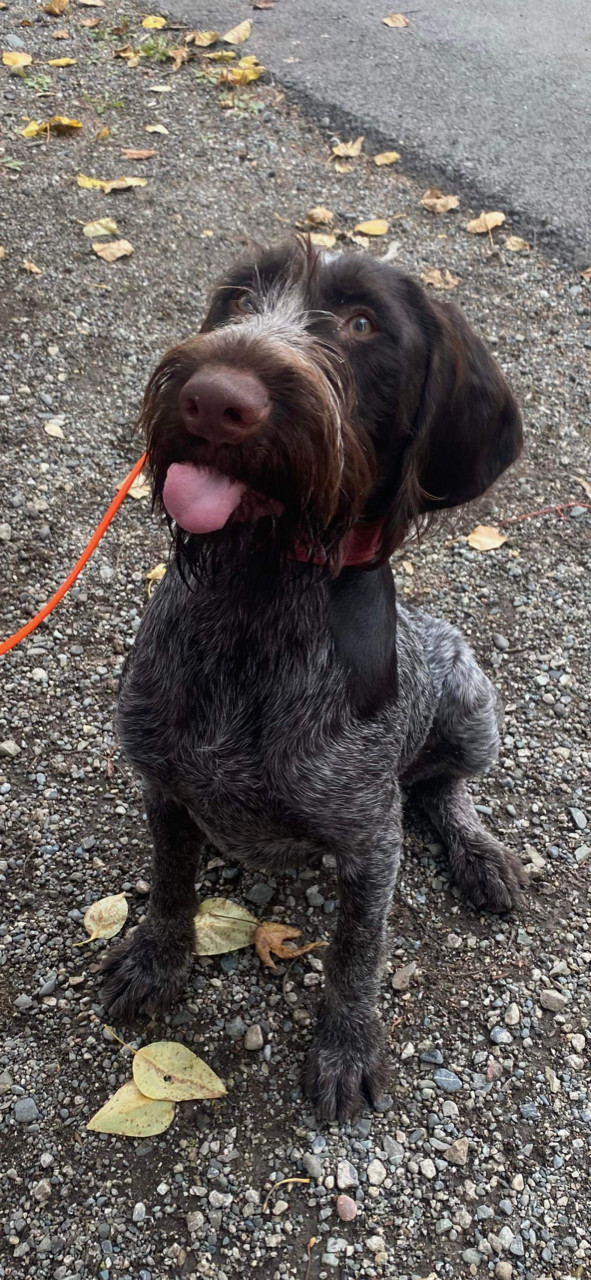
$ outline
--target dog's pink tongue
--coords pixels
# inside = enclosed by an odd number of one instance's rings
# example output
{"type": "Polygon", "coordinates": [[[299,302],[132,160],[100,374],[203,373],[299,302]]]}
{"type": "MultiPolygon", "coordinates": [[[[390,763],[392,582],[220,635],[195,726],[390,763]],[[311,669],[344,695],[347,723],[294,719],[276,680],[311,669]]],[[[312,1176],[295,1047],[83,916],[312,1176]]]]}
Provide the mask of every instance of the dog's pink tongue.
{"type": "Polygon", "coordinates": [[[214,469],[187,464],[171,464],[168,470],[163,490],[163,501],[167,512],[181,528],[190,533],[203,534],[221,529],[240,502],[246,486],[241,482],[233,480],[214,469]]]}

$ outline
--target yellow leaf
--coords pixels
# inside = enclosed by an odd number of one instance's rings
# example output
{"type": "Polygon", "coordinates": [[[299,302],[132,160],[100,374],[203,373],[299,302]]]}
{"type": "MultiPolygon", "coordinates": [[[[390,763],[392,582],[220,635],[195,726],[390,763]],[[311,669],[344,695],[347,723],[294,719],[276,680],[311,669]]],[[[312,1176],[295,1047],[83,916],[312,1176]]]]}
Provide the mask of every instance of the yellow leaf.
{"type": "Polygon", "coordinates": [[[241,67],[243,66],[232,67],[221,73],[220,82],[224,82],[236,86],[241,86],[246,85],[259,79],[267,69],[260,65],[241,67]]]}
{"type": "Polygon", "coordinates": [[[216,42],[219,38],[219,33],[216,31],[196,31],[188,33],[185,37],[185,44],[193,44],[197,47],[202,48],[208,47],[216,42]]]}
{"type": "Polygon", "coordinates": [[[7,51],[2,53],[2,63],[12,69],[18,69],[30,65],[33,61],[31,54],[19,51],[7,51]]]}
{"type": "Polygon", "coordinates": [[[364,136],[362,135],[353,141],[345,142],[339,142],[332,147],[332,154],[337,157],[344,157],[355,158],[359,156],[361,152],[364,136]]]}
{"type": "Polygon", "coordinates": [[[121,1087],[91,1119],[86,1126],[87,1130],[136,1137],[145,1137],[155,1135],[165,1131],[170,1125],[175,1115],[175,1105],[172,1101],[148,1099],[140,1092],[133,1081],[129,1081],[121,1087]]]}
{"type": "Polygon", "coordinates": [[[26,260],[22,263],[24,268],[28,273],[39,275],[43,274],[43,271],[39,268],[31,261],[26,260]]]}
{"type": "Polygon", "coordinates": [[[133,247],[129,241],[125,239],[115,241],[111,241],[106,243],[93,243],[92,247],[95,254],[111,264],[122,257],[130,256],[134,252],[133,247]]]}
{"type": "Polygon", "coordinates": [[[48,129],[48,123],[35,120],[30,120],[29,122],[21,132],[21,136],[30,139],[47,133],[48,129]]]}
{"type": "Polygon", "coordinates": [[[168,136],[169,132],[165,126],[161,124],[154,124],[145,126],[145,131],[152,133],[156,133],[168,136]]]}
{"type": "Polygon", "coordinates": [[[389,151],[380,153],[374,156],[374,163],[379,166],[385,166],[390,165],[399,161],[401,157],[397,151],[389,151]]]}
{"type": "Polygon", "coordinates": [[[210,898],[202,901],[194,918],[195,936],[194,952],[198,955],[210,955],[221,954],[248,946],[253,944],[258,921],[242,906],[224,898],[210,898]]]}
{"type": "Polygon", "coordinates": [[[51,0],[43,6],[43,11],[50,16],[60,16],[64,11],[68,4],[68,0],[51,0]]]}
{"type": "Polygon", "coordinates": [[[337,159],[335,162],[334,167],[335,172],[343,174],[353,172],[353,166],[350,161],[337,159]]]}
{"type": "Polygon", "coordinates": [[[282,959],[294,959],[314,949],[328,945],[325,941],[312,942],[296,948],[292,948],[284,945],[285,939],[293,939],[301,935],[301,930],[281,923],[269,922],[263,922],[256,928],[255,941],[255,949],[264,966],[274,969],[277,967],[271,957],[271,953],[282,959]]]}
{"type": "Polygon", "coordinates": [[[167,569],[167,565],[164,563],[159,563],[145,575],[146,580],[148,584],[147,591],[148,597],[152,596],[155,585],[162,580],[166,573],[167,569]]]}
{"type": "Polygon", "coordinates": [[[63,440],[65,438],[63,430],[59,421],[54,419],[46,422],[44,425],[44,430],[47,435],[51,437],[63,440]]]}
{"type": "Polygon", "coordinates": [[[307,211],[306,217],[306,221],[315,226],[327,226],[332,224],[334,220],[334,213],[329,209],[323,206],[316,206],[307,211]]]}
{"type": "Polygon", "coordinates": [[[227,32],[222,36],[222,40],[228,44],[237,45],[244,43],[250,36],[252,29],[252,25],[249,20],[245,20],[227,32]]]}
{"type": "Polygon", "coordinates": [[[512,235],[507,237],[505,244],[505,248],[512,252],[529,252],[531,248],[530,244],[525,239],[512,235]]]}
{"type": "Polygon", "coordinates": [[[488,212],[482,211],[479,218],[472,220],[466,224],[466,230],[472,234],[484,234],[489,233],[495,228],[501,225],[505,222],[505,214],[499,211],[488,212]]]}
{"type": "Polygon", "coordinates": [[[101,142],[106,141],[110,136],[110,129],[106,126],[102,126],[98,131],[96,135],[96,140],[101,142]]]}
{"type": "Polygon", "coordinates": [[[111,191],[125,190],[134,187],[143,187],[147,185],[148,179],[141,177],[125,176],[123,177],[106,181],[103,188],[108,195],[111,191]]]}
{"type": "Polygon", "coordinates": [[[425,193],[420,202],[420,204],[434,214],[442,214],[459,207],[459,198],[453,195],[443,195],[439,188],[435,187],[431,187],[425,193]]]}
{"type": "Polygon", "coordinates": [[[90,177],[80,173],[76,178],[77,184],[80,188],[89,190],[98,189],[104,190],[106,184],[101,180],[90,177]]]}
{"type": "Polygon", "coordinates": [[[82,128],[82,123],[76,119],[59,116],[54,116],[49,119],[48,124],[51,131],[56,134],[66,136],[76,132],[78,129],[82,128]]]}
{"type": "Polygon", "coordinates": [[[310,242],[316,247],[330,249],[336,244],[336,235],[332,233],[311,232],[309,236],[310,242]]]}
{"type": "Polygon", "coordinates": [[[148,30],[159,30],[166,27],[166,18],[159,15],[147,15],[142,22],[142,27],[148,30]]]}
{"type": "Polygon", "coordinates": [[[235,52],[230,50],[224,50],[204,55],[204,58],[213,62],[226,63],[231,61],[236,58],[235,52]]]}
{"type": "Polygon", "coordinates": [[[425,285],[429,285],[438,289],[447,290],[455,288],[459,282],[459,277],[455,276],[445,267],[442,272],[439,268],[428,268],[426,271],[421,273],[421,279],[425,285]]]}
{"type": "Polygon", "coordinates": [[[508,536],[501,533],[497,527],[492,526],[478,525],[467,537],[467,542],[474,549],[481,551],[486,551],[498,548],[507,541],[508,536]]]}
{"type": "MultiPolygon", "coordinates": [[[[128,907],[125,892],[115,895],[109,895],[95,902],[88,908],[84,916],[84,925],[89,935],[89,942],[101,938],[110,939],[120,932],[128,916],[128,907]]],[[[78,942],[77,946],[85,944],[78,942]]]]}
{"type": "Polygon", "coordinates": [[[77,60],[72,58],[65,57],[61,58],[48,60],[48,65],[53,67],[62,68],[69,67],[75,65],[77,60]]]}
{"type": "Polygon", "coordinates": [[[389,227],[388,221],[381,219],[367,221],[360,223],[355,226],[355,231],[367,236],[381,236],[387,234],[389,227]]]}
{"type": "Polygon", "coordinates": [[[88,222],[82,227],[84,237],[93,238],[104,235],[117,234],[118,230],[115,221],[111,218],[104,218],[88,222]]]}
{"type": "Polygon", "coordinates": [[[392,13],[382,19],[383,24],[384,24],[391,28],[405,28],[409,26],[409,20],[403,15],[399,13],[392,13]]]}
{"type": "Polygon", "coordinates": [[[146,1097],[174,1101],[217,1098],[226,1095],[226,1089],[217,1075],[188,1048],[177,1042],[160,1041],[141,1048],[135,1053],[133,1061],[133,1075],[136,1086],[146,1097]]]}

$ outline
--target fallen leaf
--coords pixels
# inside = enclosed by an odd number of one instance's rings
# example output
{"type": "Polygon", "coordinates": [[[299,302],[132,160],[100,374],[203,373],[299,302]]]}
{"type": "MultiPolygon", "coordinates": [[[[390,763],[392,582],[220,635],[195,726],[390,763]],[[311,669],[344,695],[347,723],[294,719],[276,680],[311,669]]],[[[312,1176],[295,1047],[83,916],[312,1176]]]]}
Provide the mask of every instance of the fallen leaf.
{"type": "Polygon", "coordinates": [[[194,918],[195,936],[194,952],[198,955],[209,955],[222,954],[254,944],[257,925],[257,919],[242,906],[224,898],[210,898],[202,901],[194,918]]]}
{"type": "MultiPolygon", "coordinates": [[[[115,895],[109,895],[93,903],[87,910],[84,916],[84,925],[89,935],[89,943],[99,938],[110,939],[120,932],[128,916],[128,906],[125,892],[115,895]]],[[[78,943],[74,946],[86,945],[84,943],[78,943]]]]}
{"type": "Polygon", "coordinates": [[[60,16],[64,11],[68,4],[68,0],[51,0],[43,6],[43,11],[50,16],[60,16]]]}
{"type": "Polygon", "coordinates": [[[222,40],[228,44],[237,45],[244,43],[250,37],[252,29],[252,25],[249,20],[245,20],[227,32],[222,36],[222,40]]]}
{"type": "Polygon", "coordinates": [[[130,256],[134,252],[133,247],[129,241],[125,239],[104,243],[93,243],[92,247],[95,254],[107,262],[112,263],[123,257],[130,256]]]}
{"type": "Polygon", "coordinates": [[[334,213],[329,209],[323,206],[316,206],[307,211],[306,217],[306,221],[315,226],[328,226],[332,224],[334,220],[334,213]]]}
{"type": "Polygon", "coordinates": [[[22,263],[24,268],[28,273],[39,275],[43,274],[42,269],[38,268],[33,262],[26,260],[22,263]]]}
{"type": "Polygon", "coordinates": [[[172,85],[153,85],[148,88],[151,93],[167,93],[172,92],[172,85]]]}
{"type": "Polygon", "coordinates": [[[106,126],[102,126],[98,131],[94,139],[100,142],[108,140],[110,136],[110,129],[106,126]]]}
{"type": "Polygon", "coordinates": [[[106,217],[98,220],[90,221],[84,224],[82,229],[84,237],[93,238],[104,235],[117,234],[118,230],[115,221],[111,218],[106,217]]]}
{"type": "Polygon", "coordinates": [[[437,289],[448,290],[455,288],[459,282],[459,277],[455,276],[445,267],[442,272],[439,268],[429,268],[424,272],[422,272],[420,277],[425,285],[429,285],[437,289]]]}
{"type": "Polygon", "coordinates": [[[115,179],[104,182],[102,188],[107,195],[113,191],[125,190],[134,187],[142,187],[147,185],[148,179],[141,177],[126,176],[115,179]]]}
{"type": "Polygon", "coordinates": [[[383,24],[391,28],[407,28],[410,24],[408,18],[399,13],[392,13],[382,19],[383,24]]]}
{"type": "Polygon", "coordinates": [[[478,525],[467,537],[467,542],[474,549],[481,551],[486,551],[498,548],[507,541],[508,535],[502,534],[498,528],[492,526],[478,525]]]}
{"type": "Polygon", "coordinates": [[[87,28],[95,28],[100,25],[101,21],[101,17],[94,17],[86,19],[80,21],[80,26],[87,28]]]}
{"type": "Polygon", "coordinates": [[[61,116],[53,116],[48,120],[48,125],[51,132],[63,136],[70,136],[78,130],[83,127],[81,122],[75,119],[61,116]]]}
{"type": "Polygon", "coordinates": [[[355,232],[368,236],[381,236],[387,234],[390,225],[383,219],[376,219],[360,223],[355,226],[355,232]]]}
{"type": "Polygon", "coordinates": [[[148,598],[152,595],[156,584],[163,579],[167,570],[167,565],[164,563],[159,563],[145,575],[146,580],[148,584],[147,590],[148,598]]]}
{"type": "Polygon", "coordinates": [[[198,31],[189,32],[185,37],[185,43],[194,45],[199,48],[206,48],[215,43],[220,38],[218,31],[198,31]]]}
{"type": "Polygon", "coordinates": [[[28,123],[21,131],[21,136],[28,139],[37,137],[43,134],[47,135],[48,129],[48,122],[43,122],[32,119],[28,123]]]}
{"type": "Polygon", "coordinates": [[[2,63],[12,69],[19,69],[23,67],[28,66],[33,62],[32,55],[28,53],[19,51],[7,51],[2,53],[2,63]]]}
{"type": "Polygon", "coordinates": [[[380,153],[374,156],[374,163],[379,166],[387,166],[396,163],[401,159],[400,154],[396,151],[389,151],[380,153]]]}
{"type": "Polygon", "coordinates": [[[121,150],[120,154],[122,158],[139,161],[145,160],[153,157],[159,154],[156,149],[139,149],[125,148],[121,150]]]}
{"type": "Polygon", "coordinates": [[[156,133],[168,136],[169,132],[165,126],[161,124],[153,124],[145,126],[145,131],[152,133],[156,133]]]}
{"type": "Polygon", "coordinates": [[[232,67],[221,73],[220,82],[224,82],[236,86],[241,86],[246,85],[259,79],[265,73],[266,68],[260,64],[254,59],[241,59],[237,67],[232,67]]]}
{"type": "Polygon", "coordinates": [[[350,161],[337,159],[335,162],[334,167],[335,172],[342,174],[349,173],[353,171],[353,166],[350,161]]]}
{"type": "Polygon", "coordinates": [[[506,221],[505,214],[499,211],[489,212],[482,211],[479,218],[472,220],[466,224],[466,230],[472,234],[484,234],[489,233],[495,228],[502,225],[506,221]]]}
{"type": "Polygon", "coordinates": [[[420,202],[423,207],[435,214],[442,214],[459,207],[459,197],[452,195],[443,195],[440,189],[436,187],[431,187],[425,193],[420,202]]]}
{"type": "Polygon", "coordinates": [[[77,4],[87,7],[104,7],[104,0],[77,0],[77,4]]]}
{"type": "Polygon", "coordinates": [[[226,1094],[225,1086],[216,1074],[188,1048],[177,1042],[160,1041],[140,1048],[133,1057],[133,1075],[135,1084],[142,1094],[151,1099],[176,1101],[219,1098],[226,1094]]]}
{"type": "Polygon", "coordinates": [[[284,939],[293,939],[301,935],[301,930],[281,923],[269,922],[263,922],[256,928],[255,939],[255,948],[260,959],[264,966],[273,969],[277,967],[271,957],[271,953],[282,959],[293,959],[303,955],[314,949],[328,945],[325,941],[312,942],[296,948],[292,948],[284,945],[284,939]]]}
{"type": "Polygon", "coordinates": [[[529,252],[531,248],[530,244],[524,238],[512,235],[506,238],[505,244],[505,248],[512,252],[529,252]]]}
{"type": "Polygon", "coordinates": [[[2,246],[0,246],[0,259],[4,258],[6,254],[6,249],[2,246]]]}
{"type": "Polygon", "coordinates": [[[48,60],[48,65],[57,68],[63,68],[75,65],[77,60],[72,58],[65,57],[61,58],[48,60]]]}
{"type": "Polygon", "coordinates": [[[139,1090],[133,1080],[129,1081],[121,1087],[91,1119],[86,1126],[87,1130],[103,1133],[117,1134],[135,1137],[145,1137],[162,1133],[170,1126],[175,1114],[175,1103],[165,1099],[159,1100],[146,1098],[139,1090]]]}
{"type": "Polygon", "coordinates": [[[70,39],[71,37],[70,33],[66,29],[62,30],[57,30],[51,33],[53,39],[57,40],[70,39]]]}
{"type": "Polygon", "coordinates": [[[80,188],[89,190],[98,189],[104,189],[105,183],[101,180],[90,177],[83,174],[78,174],[76,180],[77,184],[80,188]]]}
{"type": "Polygon", "coordinates": [[[166,27],[166,18],[160,15],[147,15],[142,21],[142,27],[148,30],[160,30],[166,27]]]}
{"type": "Polygon", "coordinates": [[[173,61],[173,72],[177,72],[180,68],[182,64],[188,60],[190,55],[188,49],[180,45],[179,47],[169,48],[166,55],[173,61]]]}
{"type": "Polygon", "coordinates": [[[272,10],[275,6],[275,0],[255,0],[252,6],[254,10],[272,10]]]}
{"type": "MultiPolygon", "coordinates": [[[[140,500],[151,495],[151,484],[143,471],[133,482],[128,491],[126,496],[136,500],[140,500]]],[[[118,487],[119,490],[125,482],[124,481],[118,487]]]]}
{"type": "Polygon", "coordinates": [[[410,561],[404,558],[401,562],[402,567],[405,573],[409,576],[414,576],[414,567],[410,561]]]}
{"type": "Polygon", "coordinates": [[[113,51],[113,56],[128,61],[138,58],[139,63],[139,59],[137,53],[130,44],[127,44],[118,48],[113,51]]]}
{"type": "Polygon", "coordinates": [[[59,421],[55,420],[49,420],[44,425],[44,430],[47,435],[51,437],[63,440],[65,438],[63,430],[59,421]]]}
{"type": "Polygon", "coordinates": [[[570,477],[580,484],[583,488],[587,496],[591,499],[591,483],[585,479],[579,476],[574,475],[570,477]]]}
{"type": "Polygon", "coordinates": [[[204,59],[212,62],[225,63],[230,62],[237,57],[236,56],[235,52],[230,50],[222,50],[219,51],[203,55],[204,59]]]}
{"type": "Polygon", "coordinates": [[[331,233],[311,232],[309,238],[312,245],[321,248],[330,249],[336,244],[336,235],[331,233]]]}
{"type": "Polygon", "coordinates": [[[364,139],[364,135],[360,135],[356,140],[347,142],[339,142],[332,147],[332,152],[333,156],[355,158],[359,156],[361,152],[364,139]]]}

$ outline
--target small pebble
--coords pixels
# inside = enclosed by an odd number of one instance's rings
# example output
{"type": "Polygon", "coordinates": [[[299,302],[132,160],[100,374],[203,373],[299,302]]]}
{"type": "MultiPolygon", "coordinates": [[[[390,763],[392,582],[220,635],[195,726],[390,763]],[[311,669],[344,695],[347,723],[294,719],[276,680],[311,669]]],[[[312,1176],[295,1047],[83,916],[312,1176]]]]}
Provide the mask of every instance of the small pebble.
{"type": "Polygon", "coordinates": [[[567,1003],[567,997],[560,992],[556,990],[551,989],[542,991],[539,998],[542,1008],[549,1011],[558,1012],[562,1011],[565,1007],[567,1003]]]}
{"type": "Polygon", "coordinates": [[[456,1074],[444,1068],[436,1070],[433,1074],[433,1079],[435,1084],[441,1089],[446,1092],[453,1093],[462,1089],[462,1082],[456,1074]]]}
{"type": "Polygon", "coordinates": [[[387,1176],[387,1169],[380,1160],[376,1158],[369,1163],[367,1170],[367,1175],[370,1185],[377,1186],[381,1186],[387,1176]]]}
{"type": "Polygon", "coordinates": [[[348,1160],[344,1159],[338,1162],[337,1167],[337,1186],[340,1191],[344,1191],[350,1188],[356,1188],[359,1184],[359,1176],[355,1167],[348,1160]]]}
{"type": "Polygon", "coordinates": [[[259,1024],[254,1024],[247,1029],[244,1041],[244,1046],[247,1051],[257,1051],[263,1048],[264,1039],[262,1030],[259,1024]]]}
{"type": "Polygon", "coordinates": [[[343,1221],[349,1222],[354,1220],[358,1212],[358,1207],[354,1200],[344,1194],[340,1194],[337,1199],[336,1205],[338,1217],[343,1221]]]}

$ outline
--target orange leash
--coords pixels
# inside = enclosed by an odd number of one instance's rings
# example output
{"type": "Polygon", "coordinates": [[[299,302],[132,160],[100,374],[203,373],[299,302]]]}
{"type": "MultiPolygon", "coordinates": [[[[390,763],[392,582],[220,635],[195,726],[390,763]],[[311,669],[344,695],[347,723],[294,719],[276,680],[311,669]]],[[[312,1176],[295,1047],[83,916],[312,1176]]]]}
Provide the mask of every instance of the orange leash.
{"type": "Polygon", "coordinates": [[[0,644],[0,655],[9,651],[38,627],[43,620],[51,613],[66,594],[90,558],[122,503],[136,478],[140,474],[146,459],[146,454],[143,454],[127,476],[76,564],[58,590],[33,618],[12,636],[0,644]]]}

